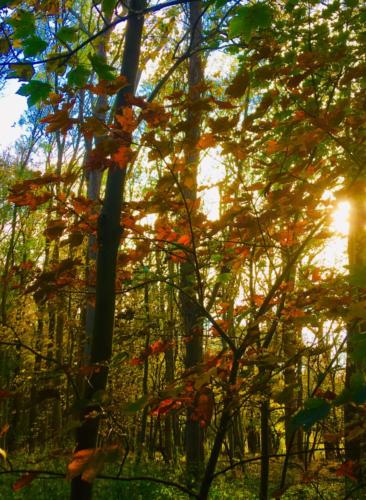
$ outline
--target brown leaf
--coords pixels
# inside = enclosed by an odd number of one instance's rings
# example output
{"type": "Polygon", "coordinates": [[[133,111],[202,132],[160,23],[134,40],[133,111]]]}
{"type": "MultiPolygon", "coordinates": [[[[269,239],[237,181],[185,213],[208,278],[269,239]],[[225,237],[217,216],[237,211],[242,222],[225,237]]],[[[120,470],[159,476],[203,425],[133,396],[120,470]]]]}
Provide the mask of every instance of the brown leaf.
{"type": "Polygon", "coordinates": [[[231,84],[227,87],[226,92],[227,95],[234,98],[238,98],[242,97],[245,93],[249,84],[250,80],[250,76],[247,70],[240,70],[234,78],[231,84]]]}

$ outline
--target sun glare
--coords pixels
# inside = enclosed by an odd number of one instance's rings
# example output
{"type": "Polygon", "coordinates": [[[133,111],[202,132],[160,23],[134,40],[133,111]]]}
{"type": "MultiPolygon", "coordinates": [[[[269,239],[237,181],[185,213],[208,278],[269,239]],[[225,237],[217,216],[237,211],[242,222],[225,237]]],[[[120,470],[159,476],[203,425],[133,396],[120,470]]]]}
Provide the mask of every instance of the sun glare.
{"type": "Polygon", "coordinates": [[[349,202],[345,201],[340,202],[334,211],[332,219],[333,219],[331,226],[331,230],[342,236],[347,236],[349,231],[349,215],[350,207],[349,202]]]}
{"type": "Polygon", "coordinates": [[[350,206],[348,202],[344,201],[339,203],[338,203],[332,214],[332,221],[329,228],[333,235],[333,236],[329,238],[323,250],[318,255],[316,261],[321,265],[329,267],[336,267],[340,269],[347,265],[348,260],[347,249],[347,238],[349,230],[349,216],[350,206]]]}

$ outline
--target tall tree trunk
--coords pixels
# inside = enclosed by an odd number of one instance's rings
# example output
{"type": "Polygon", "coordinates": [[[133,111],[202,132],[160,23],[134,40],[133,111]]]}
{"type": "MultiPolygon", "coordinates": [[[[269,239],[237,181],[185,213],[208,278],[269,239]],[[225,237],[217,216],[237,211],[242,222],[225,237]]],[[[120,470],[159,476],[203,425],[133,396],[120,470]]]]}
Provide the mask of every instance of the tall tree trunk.
{"type": "MultiPolygon", "coordinates": [[[[103,206],[98,222],[98,250],[96,272],[96,297],[95,312],[91,348],[91,364],[100,364],[100,370],[91,376],[90,383],[85,389],[85,400],[92,401],[95,392],[105,390],[107,383],[108,371],[107,362],[111,358],[115,305],[115,286],[117,255],[121,234],[120,220],[125,176],[125,170],[116,166],[108,171],[105,195],[103,206]]],[[[118,113],[125,104],[125,97],[127,93],[134,93],[135,84],[139,60],[144,19],[144,15],[134,15],[128,19],[127,24],[121,74],[126,77],[128,85],[117,93],[116,109],[118,113]]],[[[92,408],[88,406],[83,413],[81,425],[77,433],[77,450],[92,448],[96,446],[99,423],[99,418],[85,418],[92,408]]],[[[72,500],[90,500],[92,492],[92,485],[78,476],[72,480],[71,495],[72,500]]],[[[145,5],[145,0],[131,0],[130,9],[131,13],[143,11],[145,5]]]]}
{"type": "MultiPolygon", "coordinates": [[[[348,244],[349,268],[351,279],[351,286],[354,284],[352,278],[363,275],[366,269],[366,230],[365,226],[366,216],[366,183],[359,181],[354,188],[350,201],[350,224],[348,244]]],[[[345,452],[346,460],[350,460],[358,464],[364,458],[366,447],[366,437],[365,433],[360,436],[356,439],[348,439],[348,434],[351,429],[362,424],[364,417],[352,403],[347,403],[344,409],[345,437],[345,452]]],[[[356,373],[364,374],[364,364],[355,361],[353,354],[355,346],[354,341],[355,337],[365,330],[365,321],[352,321],[348,324],[347,331],[347,351],[346,374],[345,383],[346,389],[350,389],[352,380],[356,373]]],[[[354,285],[353,290],[353,302],[356,303],[365,300],[364,286],[354,285]]],[[[359,469],[359,481],[363,481],[361,466],[359,469]]]]}
{"type": "MultiPolygon", "coordinates": [[[[94,273],[97,256],[97,241],[94,234],[89,234],[87,246],[86,265],[87,299],[85,310],[85,334],[84,361],[87,366],[89,363],[91,348],[95,311],[94,305],[92,299],[95,293],[95,287],[92,282],[94,278],[94,273]]],[[[87,181],[87,197],[94,202],[98,201],[100,194],[100,190],[102,178],[102,171],[98,169],[88,170],[86,175],[87,181]]],[[[108,101],[106,95],[102,95],[97,98],[94,108],[94,115],[104,124],[106,117],[106,111],[108,107],[108,101]]],[[[100,40],[97,51],[102,60],[107,63],[106,52],[106,48],[109,38],[109,31],[100,40]]],[[[90,154],[92,150],[92,140],[85,140],[85,163],[88,164],[90,154]]],[[[95,143],[96,147],[103,139],[103,137],[95,137],[95,143]]],[[[106,19],[106,22],[110,22],[110,19],[106,19]]]]}
{"type": "MultiPolygon", "coordinates": [[[[185,367],[188,369],[194,367],[202,361],[202,353],[203,349],[202,340],[202,322],[200,309],[197,305],[197,301],[202,302],[202,292],[198,276],[198,270],[195,255],[189,254],[186,261],[180,265],[181,287],[183,291],[180,296],[185,335],[187,339],[186,348],[185,367]]],[[[195,245],[192,220],[196,209],[195,204],[197,197],[197,174],[199,163],[199,152],[196,147],[200,134],[201,113],[191,105],[188,112],[185,156],[186,162],[186,169],[181,179],[182,191],[185,201],[188,223],[191,233],[193,254],[195,253],[195,245]]],[[[193,409],[187,411],[186,434],[186,455],[187,473],[189,480],[197,481],[202,471],[204,458],[203,438],[204,433],[197,420],[192,419],[193,409]]],[[[190,56],[188,74],[189,97],[192,104],[201,98],[201,91],[199,87],[203,82],[204,76],[201,54],[197,52],[190,56]]],[[[196,50],[201,44],[202,33],[201,10],[201,1],[196,1],[189,4],[190,44],[191,51],[196,50]]]]}

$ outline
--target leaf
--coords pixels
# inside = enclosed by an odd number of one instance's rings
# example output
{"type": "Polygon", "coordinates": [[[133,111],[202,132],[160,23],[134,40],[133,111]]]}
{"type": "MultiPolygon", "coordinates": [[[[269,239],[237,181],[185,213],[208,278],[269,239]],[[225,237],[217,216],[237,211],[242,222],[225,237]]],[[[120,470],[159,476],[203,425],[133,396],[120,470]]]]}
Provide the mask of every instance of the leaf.
{"type": "Polygon", "coordinates": [[[0,390],[0,399],[4,398],[13,397],[14,395],[15,394],[6,390],[0,390]]]}
{"type": "Polygon", "coordinates": [[[74,42],[77,37],[77,28],[64,26],[57,32],[56,36],[60,41],[65,43],[70,42],[74,42]]]}
{"type": "Polygon", "coordinates": [[[46,50],[48,46],[48,43],[44,40],[37,36],[33,36],[26,38],[23,42],[24,51],[24,55],[27,57],[32,57],[46,50]]]}
{"type": "Polygon", "coordinates": [[[366,332],[362,332],[360,333],[353,333],[350,337],[349,341],[351,349],[350,354],[351,359],[357,363],[365,365],[366,361],[366,332]]]}
{"type": "Polygon", "coordinates": [[[89,69],[88,69],[83,65],[79,65],[74,68],[75,69],[70,70],[67,76],[68,81],[68,85],[73,86],[80,88],[84,86],[89,78],[91,73],[89,69]]]}
{"type": "Polygon", "coordinates": [[[67,479],[70,480],[80,475],[83,480],[91,483],[102,470],[106,461],[113,461],[118,459],[120,455],[120,447],[117,445],[113,445],[105,448],[90,448],[83,450],[76,451],[67,467],[67,479]]]}
{"type": "Polygon", "coordinates": [[[93,70],[97,73],[98,77],[103,80],[114,80],[115,76],[113,72],[114,68],[106,63],[103,57],[99,55],[95,54],[93,55],[89,55],[88,57],[92,65],[93,70]]]}
{"type": "Polygon", "coordinates": [[[1,448],[0,449],[0,456],[5,460],[3,461],[7,461],[7,454],[5,450],[1,448]]]}
{"type": "Polygon", "coordinates": [[[283,148],[284,147],[275,140],[269,140],[267,143],[267,144],[266,152],[269,154],[275,153],[282,150],[283,148]]]}
{"type": "Polygon", "coordinates": [[[307,400],[304,404],[304,409],[299,411],[292,419],[291,425],[295,430],[302,426],[303,426],[306,431],[310,430],[313,424],[325,418],[328,414],[330,410],[331,405],[322,399],[313,398],[307,400]]]}
{"type": "Polygon", "coordinates": [[[366,402],[366,386],[364,376],[360,371],[356,371],[358,372],[353,373],[350,379],[350,384],[349,390],[350,400],[357,404],[362,404],[366,402]]]}
{"type": "Polygon", "coordinates": [[[0,54],[6,54],[9,52],[10,46],[9,41],[5,38],[1,37],[0,40],[0,54]]]}
{"type": "Polygon", "coordinates": [[[234,98],[238,98],[242,97],[245,93],[249,84],[250,80],[250,76],[248,71],[241,69],[233,79],[231,84],[227,87],[226,92],[227,95],[234,98]]]}
{"type": "Polygon", "coordinates": [[[214,405],[214,399],[212,391],[208,388],[203,388],[198,395],[198,397],[195,403],[194,412],[192,416],[192,420],[198,420],[200,427],[206,427],[210,422],[212,417],[214,405]]]}
{"type": "Polygon", "coordinates": [[[35,25],[35,20],[34,15],[30,12],[22,9],[18,9],[11,19],[9,19],[9,23],[14,29],[14,38],[23,40],[29,36],[34,34],[36,28],[35,25]]]}
{"type": "Polygon", "coordinates": [[[199,375],[196,379],[194,383],[194,387],[196,390],[200,390],[203,386],[209,384],[211,380],[211,376],[212,377],[217,375],[218,368],[216,367],[212,367],[207,371],[199,375]]]}
{"type": "Polygon", "coordinates": [[[125,146],[121,146],[115,154],[113,154],[112,159],[117,163],[118,163],[119,168],[123,169],[127,167],[128,163],[132,160],[133,156],[133,152],[132,151],[129,147],[125,146]]]}
{"type": "Polygon", "coordinates": [[[245,6],[239,8],[235,17],[231,21],[229,25],[229,37],[232,38],[243,36],[244,40],[249,42],[254,32],[258,29],[262,29],[269,28],[271,24],[273,12],[270,6],[264,3],[257,3],[253,5],[245,6]]]}
{"type": "Polygon", "coordinates": [[[8,423],[7,423],[3,425],[0,431],[0,437],[2,437],[9,431],[10,427],[8,423]]]}
{"type": "Polygon", "coordinates": [[[51,84],[37,80],[31,80],[28,84],[23,84],[17,92],[15,92],[19,95],[28,97],[27,101],[29,106],[32,106],[41,101],[45,100],[48,96],[52,89],[51,84]]]}
{"type": "Polygon", "coordinates": [[[134,402],[131,402],[126,404],[122,407],[122,411],[124,414],[131,415],[135,414],[149,404],[149,400],[147,395],[145,395],[140,398],[134,402]]]}
{"type": "Polygon", "coordinates": [[[223,273],[218,276],[217,277],[216,281],[219,283],[228,283],[230,280],[232,276],[231,277],[231,273],[223,273]]]}
{"type": "Polygon", "coordinates": [[[12,490],[15,492],[20,490],[24,488],[25,486],[30,485],[33,480],[38,476],[38,472],[32,472],[30,473],[26,473],[21,476],[19,480],[15,482],[12,486],[12,490]]]}
{"type": "Polygon", "coordinates": [[[189,246],[191,241],[191,239],[190,235],[182,235],[175,243],[176,245],[189,246]]]}
{"type": "Polygon", "coordinates": [[[116,3],[116,1],[114,0],[102,0],[102,2],[101,4],[103,13],[109,18],[112,16],[116,3]]]}
{"type": "Polygon", "coordinates": [[[11,64],[9,67],[11,71],[8,76],[9,79],[13,78],[17,78],[21,81],[30,81],[35,73],[35,71],[32,65],[30,64],[11,64]]]}
{"type": "Polygon", "coordinates": [[[351,460],[348,460],[342,464],[336,471],[336,476],[342,477],[346,477],[354,481],[357,481],[357,475],[356,475],[358,467],[360,466],[351,460]]]}
{"type": "Polygon", "coordinates": [[[118,459],[120,455],[120,448],[117,444],[104,448],[86,449],[75,452],[72,459],[67,468],[67,479],[70,480],[80,475],[83,480],[91,483],[102,470],[106,461],[114,461],[118,459]]]}
{"type": "Polygon", "coordinates": [[[197,143],[196,147],[199,149],[206,149],[215,146],[217,142],[215,137],[214,134],[210,133],[206,133],[201,136],[197,143]]]}
{"type": "Polygon", "coordinates": [[[119,90],[124,87],[128,86],[128,83],[126,77],[122,75],[118,76],[111,81],[103,80],[99,81],[97,85],[88,85],[87,88],[92,92],[98,95],[113,95],[119,90]]]}
{"type": "Polygon", "coordinates": [[[72,104],[65,104],[63,107],[52,114],[52,113],[40,120],[41,123],[46,123],[50,124],[46,128],[46,132],[50,133],[55,131],[59,131],[63,134],[66,134],[67,132],[78,120],[71,118],[69,114],[72,104]]]}
{"type": "Polygon", "coordinates": [[[135,119],[133,111],[131,107],[124,107],[122,111],[122,114],[117,114],[116,116],[116,120],[120,126],[123,131],[127,133],[132,133],[135,129],[137,125],[137,120],[135,119]]]}

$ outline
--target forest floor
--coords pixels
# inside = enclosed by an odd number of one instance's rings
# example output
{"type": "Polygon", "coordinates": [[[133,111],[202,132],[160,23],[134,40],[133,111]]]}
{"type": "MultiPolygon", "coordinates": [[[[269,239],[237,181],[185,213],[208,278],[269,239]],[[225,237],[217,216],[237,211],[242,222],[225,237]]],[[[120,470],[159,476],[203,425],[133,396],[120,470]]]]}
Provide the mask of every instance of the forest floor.
{"type": "MultiPolygon", "coordinates": [[[[289,468],[288,479],[291,485],[281,497],[282,500],[311,500],[316,499],[323,500],[344,499],[344,478],[338,477],[330,472],[329,464],[315,462],[305,477],[298,464],[289,468]]],[[[189,498],[185,494],[172,487],[147,481],[116,481],[96,480],[94,486],[94,500],[183,500],[189,498]]],[[[68,500],[70,486],[69,482],[59,477],[47,478],[38,477],[30,484],[18,491],[12,491],[12,485],[19,479],[19,474],[3,474],[0,483],[0,500],[68,500]]],[[[249,464],[242,470],[232,471],[217,477],[211,489],[210,500],[258,500],[259,478],[259,464],[249,464]]],[[[143,475],[172,481],[183,484],[183,467],[180,475],[179,468],[170,469],[158,463],[154,466],[125,466],[123,476],[139,476],[143,475]]],[[[271,472],[270,498],[280,498],[276,495],[281,469],[281,462],[272,462],[271,472]]],[[[45,470],[56,471],[65,470],[65,464],[53,462],[36,468],[45,470]]],[[[116,471],[106,467],[102,474],[116,475],[116,471]]],[[[352,498],[366,498],[360,496],[352,498]]]]}

